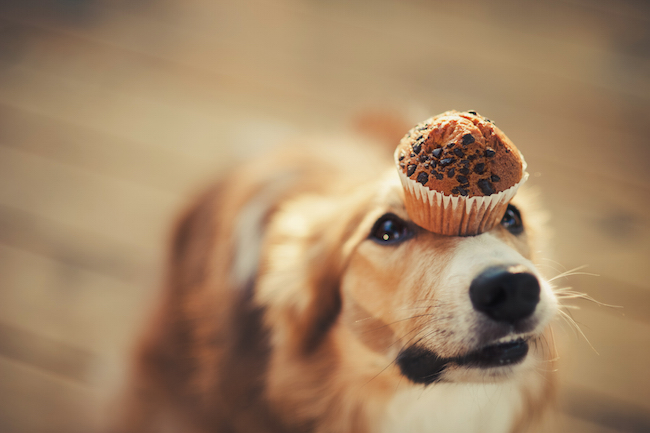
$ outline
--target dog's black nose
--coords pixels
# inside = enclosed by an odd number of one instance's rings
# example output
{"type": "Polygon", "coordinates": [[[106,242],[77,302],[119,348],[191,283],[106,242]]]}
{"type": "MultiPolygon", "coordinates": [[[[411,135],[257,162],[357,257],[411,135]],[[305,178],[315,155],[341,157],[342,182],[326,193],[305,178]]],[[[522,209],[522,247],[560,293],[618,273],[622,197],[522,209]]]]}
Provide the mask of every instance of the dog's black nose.
{"type": "Polygon", "coordinates": [[[538,280],[533,274],[523,271],[519,266],[496,266],[485,270],[473,280],[470,286],[470,298],[475,309],[484,313],[494,320],[514,323],[531,315],[539,302],[540,288],[538,280]]]}

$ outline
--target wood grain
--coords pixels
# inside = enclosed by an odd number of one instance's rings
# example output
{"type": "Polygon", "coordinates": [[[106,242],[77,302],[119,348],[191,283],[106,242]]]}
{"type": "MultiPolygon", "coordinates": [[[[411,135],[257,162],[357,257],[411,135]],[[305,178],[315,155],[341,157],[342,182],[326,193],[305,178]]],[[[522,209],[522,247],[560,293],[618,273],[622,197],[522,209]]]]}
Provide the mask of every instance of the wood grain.
{"type": "Polygon", "coordinates": [[[0,430],[10,432],[86,432],[100,429],[99,412],[116,383],[131,341],[155,300],[168,229],[177,211],[202,185],[251,152],[260,152],[301,133],[331,134],[344,132],[356,116],[370,109],[390,110],[413,122],[448,109],[474,109],[496,121],[527,157],[532,184],[551,215],[553,258],[540,264],[549,277],[582,265],[600,277],[576,275],[557,281],[558,286],[570,286],[618,309],[578,300],[573,315],[599,355],[567,325],[558,323],[563,387],[559,417],[550,431],[601,432],[642,432],[650,427],[650,340],[650,288],[646,271],[650,254],[650,148],[647,137],[650,109],[650,11],[647,2],[605,0],[450,2],[248,0],[229,2],[159,0],[147,2],[30,0],[0,3],[0,359],[0,430]]]}

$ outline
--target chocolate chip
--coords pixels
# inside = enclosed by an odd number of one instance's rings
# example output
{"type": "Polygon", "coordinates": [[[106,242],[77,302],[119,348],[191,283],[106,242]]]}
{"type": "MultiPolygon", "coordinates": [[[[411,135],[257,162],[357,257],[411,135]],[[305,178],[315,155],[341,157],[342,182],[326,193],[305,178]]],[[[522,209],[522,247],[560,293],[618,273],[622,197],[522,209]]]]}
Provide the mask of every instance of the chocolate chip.
{"type": "Polygon", "coordinates": [[[459,175],[456,177],[460,184],[464,185],[469,183],[467,178],[465,176],[459,175]]]}
{"type": "Polygon", "coordinates": [[[491,181],[494,182],[498,182],[500,181],[500,177],[497,175],[492,174],[491,177],[491,181]]]}
{"type": "Polygon", "coordinates": [[[455,146],[456,143],[452,142],[448,143],[446,146],[447,148],[451,148],[455,146]]]}
{"type": "Polygon", "coordinates": [[[462,196],[467,196],[468,194],[467,190],[466,189],[462,187],[458,187],[458,193],[462,196]]]}
{"type": "Polygon", "coordinates": [[[470,155],[469,154],[468,159],[471,161],[476,159],[477,157],[477,155],[470,155]]]}
{"type": "Polygon", "coordinates": [[[405,154],[402,152],[401,152],[399,157],[399,161],[401,161],[405,158],[405,154]]]}
{"type": "Polygon", "coordinates": [[[407,176],[411,177],[410,176],[415,172],[417,166],[413,164],[412,165],[408,165],[407,170],[407,176]]]}
{"type": "Polygon", "coordinates": [[[457,156],[461,158],[465,156],[465,155],[462,149],[458,148],[455,148],[453,151],[457,156]]]}
{"type": "Polygon", "coordinates": [[[483,173],[485,169],[485,164],[483,163],[477,163],[474,168],[474,172],[479,174],[483,174],[483,173]]]}
{"type": "Polygon", "coordinates": [[[441,148],[437,148],[433,150],[431,154],[432,154],[433,157],[438,158],[440,157],[443,151],[443,149],[441,148]]]}
{"type": "Polygon", "coordinates": [[[454,168],[450,168],[447,173],[447,174],[449,178],[453,178],[455,174],[455,172],[454,168]]]}
{"type": "Polygon", "coordinates": [[[399,167],[403,169],[405,166],[405,164],[403,163],[398,164],[401,166],[399,167]]]}
{"type": "Polygon", "coordinates": [[[424,154],[423,154],[419,156],[419,161],[421,162],[425,162],[427,160],[427,156],[424,154]]]}
{"type": "Polygon", "coordinates": [[[430,168],[429,167],[429,164],[427,163],[426,163],[422,166],[426,169],[430,168]]]}
{"type": "Polygon", "coordinates": [[[436,167],[437,165],[437,161],[433,160],[430,160],[429,162],[432,167],[436,167]]]}
{"type": "Polygon", "coordinates": [[[420,172],[417,177],[417,182],[422,183],[420,184],[425,185],[428,181],[428,174],[425,172],[420,172]]]}
{"type": "Polygon", "coordinates": [[[442,173],[436,172],[435,175],[438,180],[442,180],[444,177],[442,173]]]}
{"type": "Polygon", "coordinates": [[[464,175],[468,175],[470,172],[468,168],[466,167],[461,167],[463,168],[459,169],[459,172],[464,175]]]}
{"type": "Polygon", "coordinates": [[[463,145],[467,145],[475,142],[475,139],[472,134],[464,134],[462,138],[462,143],[463,145]]]}
{"type": "Polygon", "coordinates": [[[472,110],[473,111],[468,111],[469,114],[478,115],[478,114],[477,112],[472,110]]]}
{"type": "Polygon", "coordinates": [[[446,166],[456,161],[455,160],[454,158],[445,158],[439,161],[441,166],[446,166]]]}
{"type": "Polygon", "coordinates": [[[489,179],[480,179],[477,184],[481,190],[485,195],[489,195],[493,194],[494,191],[492,186],[488,180],[489,179]]]}
{"type": "Polygon", "coordinates": [[[417,143],[413,145],[413,151],[415,154],[419,154],[421,150],[421,144],[419,143],[417,143]]]}
{"type": "Polygon", "coordinates": [[[463,160],[461,160],[460,163],[462,165],[465,167],[468,167],[470,163],[469,160],[465,159],[463,160]]]}
{"type": "Polygon", "coordinates": [[[493,157],[496,153],[493,149],[489,148],[486,148],[485,152],[485,156],[488,157],[493,157]]]}
{"type": "Polygon", "coordinates": [[[453,187],[455,188],[452,188],[451,192],[454,194],[458,194],[459,192],[458,188],[457,187],[453,187]]]}
{"type": "Polygon", "coordinates": [[[416,156],[412,151],[409,156],[411,157],[411,158],[416,156]]]}

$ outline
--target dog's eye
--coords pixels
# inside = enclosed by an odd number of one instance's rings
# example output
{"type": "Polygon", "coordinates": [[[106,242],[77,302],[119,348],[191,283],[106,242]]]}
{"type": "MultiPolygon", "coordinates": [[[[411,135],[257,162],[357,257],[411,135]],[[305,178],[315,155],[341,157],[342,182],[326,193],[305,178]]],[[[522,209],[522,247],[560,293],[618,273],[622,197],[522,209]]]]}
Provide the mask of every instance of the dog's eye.
{"type": "Polygon", "coordinates": [[[371,231],[370,237],[377,242],[384,244],[393,244],[401,242],[409,238],[412,234],[412,233],[407,224],[400,218],[393,214],[386,214],[376,221],[371,231]]]}
{"type": "Polygon", "coordinates": [[[516,235],[523,232],[523,226],[520,213],[518,209],[514,205],[509,204],[503,217],[500,224],[510,232],[516,235]]]}

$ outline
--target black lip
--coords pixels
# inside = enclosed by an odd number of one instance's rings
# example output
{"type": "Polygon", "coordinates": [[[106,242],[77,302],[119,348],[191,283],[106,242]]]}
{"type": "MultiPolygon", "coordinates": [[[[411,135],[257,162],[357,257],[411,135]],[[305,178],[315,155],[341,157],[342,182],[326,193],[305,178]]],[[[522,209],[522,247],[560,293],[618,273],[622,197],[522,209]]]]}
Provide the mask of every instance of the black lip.
{"type": "Polygon", "coordinates": [[[483,369],[513,365],[523,361],[529,350],[528,342],[522,338],[511,342],[488,345],[478,350],[459,357],[447,358],[440,357],[432,351],[418,346],[413,346],[406,349],[399,354],[396,361],[403,374],[413,382],[427,384],[439,381],[444,371],[450,363],[462,366],[483,369]]]}
{"type": "Polygon", "coordinates": [[[529,348],[527,341],[523,339],[519,339],[511,342],[489,345],[477,351],[458,358],[454,361],[459,365],[483,368],[487,368],[504,366],[516,364],[522,361],[527,355],[529,348]]]}

